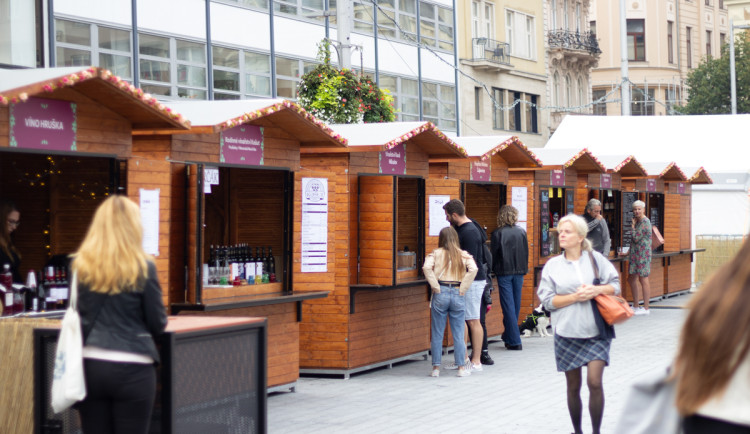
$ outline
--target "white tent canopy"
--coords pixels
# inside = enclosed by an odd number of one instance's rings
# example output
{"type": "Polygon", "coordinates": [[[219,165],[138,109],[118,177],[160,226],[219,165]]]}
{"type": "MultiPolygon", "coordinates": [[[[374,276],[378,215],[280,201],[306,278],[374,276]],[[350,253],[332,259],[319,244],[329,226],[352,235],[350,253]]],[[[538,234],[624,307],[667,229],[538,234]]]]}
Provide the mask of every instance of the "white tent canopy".
{"type": "Polygon", "coordinates": [[[594,155],[619,154],[633,155],[640,161],[674,161],[680,167],[684,166],[705,167],[708,173],[721,172],[746,172],[750,167],[750,137],[747,132],[750,127],[750,115],[652,116],[572,116],[566,116],[545,147],[551,149],[588,148],[594,155]]]}

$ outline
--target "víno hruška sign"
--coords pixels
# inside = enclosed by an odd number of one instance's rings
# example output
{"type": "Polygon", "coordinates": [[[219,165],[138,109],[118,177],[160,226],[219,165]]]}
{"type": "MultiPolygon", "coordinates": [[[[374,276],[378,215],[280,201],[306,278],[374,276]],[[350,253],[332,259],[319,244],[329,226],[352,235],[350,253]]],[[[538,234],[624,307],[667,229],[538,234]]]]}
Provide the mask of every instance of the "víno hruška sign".
{"type": "Polygon", "coordinates": [[[406,175],[406,157],[405,144],[403,143],[388,150],[382,151],[379,154],[379,173],[385,174],[406,175]]]}
{"type": "Polygon", "coordinates": [[[220,162],[223,163],[247,165],[263,165],[263,128],[251,125],[241,125],[224,131],[220,134],[220,162]]]}
{"type": "Polygon", "coordinates": [[[9,143],[10,147],[63,151],[76,151],[76,133],[77,129],[76,114],[76,104],[72,102],[37,98],[30,98],[25,102],[11,104],[9,113],[10,129],[9,143]]]}
{"type": "Polygon", "coordinates": [[[491,165],[490,161],[471,161],[470,180],[473,181],[484,181],[488,182],[491,181],[491,165]]]}

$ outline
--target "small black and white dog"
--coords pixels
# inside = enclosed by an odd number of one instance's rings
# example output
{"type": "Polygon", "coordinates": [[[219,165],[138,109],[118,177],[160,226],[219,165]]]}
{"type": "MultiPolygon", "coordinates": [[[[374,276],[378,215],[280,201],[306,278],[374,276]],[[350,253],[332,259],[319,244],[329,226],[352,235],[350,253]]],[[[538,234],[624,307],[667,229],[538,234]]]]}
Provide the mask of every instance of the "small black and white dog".
{"type": "Polygon", "coordinates": [[[542,337],[551,336],[547,329],[550,324],[550,312],[544,308],[541,303],[531,314],[527,315],[526,319],[519,325],[519,331],[523,337],[531,337],[535,331],[542,337]]]}

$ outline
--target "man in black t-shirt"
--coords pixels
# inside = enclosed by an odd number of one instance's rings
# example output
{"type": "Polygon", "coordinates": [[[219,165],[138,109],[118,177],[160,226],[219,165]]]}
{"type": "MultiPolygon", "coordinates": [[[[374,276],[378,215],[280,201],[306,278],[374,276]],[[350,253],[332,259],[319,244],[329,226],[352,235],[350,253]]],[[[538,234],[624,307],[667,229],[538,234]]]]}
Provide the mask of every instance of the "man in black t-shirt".
{"type": "MultiPolygon", "coordinates": [[[[476,225],[466,216],[464,204],[459,199],[452,199],[443,206],[447,219],[455,228],[458,234],[461,249],[472,255],[479,269],[474,281],[465,295],[465,319],[469,327],[471,342],[481,344],[483,337],[483,331],[480,321],[480,306],[486,280],[485,268],[481,266],[483,262],[483,237],[476,225]]],[[[482,371],[481,351],[473,351],[473,358],[470,360],[472,371],[482,371]]]]}

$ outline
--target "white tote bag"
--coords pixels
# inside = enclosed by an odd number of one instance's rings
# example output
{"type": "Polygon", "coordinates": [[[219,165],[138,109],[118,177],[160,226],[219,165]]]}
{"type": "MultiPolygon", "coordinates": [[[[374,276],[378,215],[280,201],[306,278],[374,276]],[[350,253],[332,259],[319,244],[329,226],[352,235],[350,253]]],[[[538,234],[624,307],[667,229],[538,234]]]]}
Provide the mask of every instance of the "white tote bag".
{"type": "Polygon", "coordinates": [[[74,271],[70,294],[70,303],[63,318],[57,346],[52,387],[52,396],[51,405],[54,412],[59,413],[86,397],[86,389],[83,368],[83,357],[82,353],[83,343],[81,324],[77,308],[77,277],[74,271]]]}

